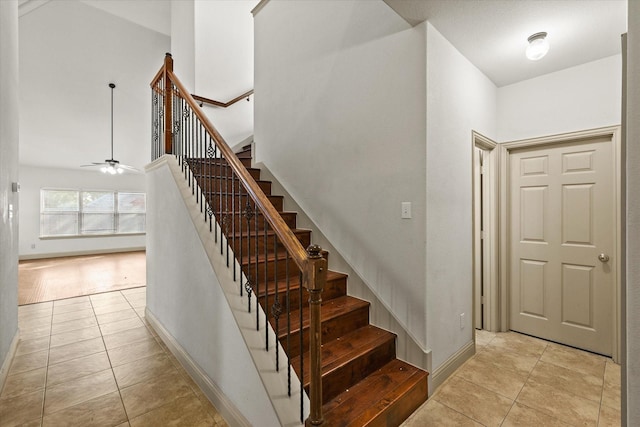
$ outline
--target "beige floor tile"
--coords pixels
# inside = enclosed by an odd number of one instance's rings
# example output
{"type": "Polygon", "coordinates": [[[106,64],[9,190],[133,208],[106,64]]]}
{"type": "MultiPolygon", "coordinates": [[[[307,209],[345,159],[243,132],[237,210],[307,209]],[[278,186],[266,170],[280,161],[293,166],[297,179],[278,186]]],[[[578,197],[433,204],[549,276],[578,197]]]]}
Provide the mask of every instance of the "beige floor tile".
{"type": "Polygon", "coordinates": [[[20,427],[41,427],[41,418],[36,418],[38,419],[32,420],[32,421],[20,424],[20,427]]]}
{"type": "Polygon", "coordinates": [[[51,336],[51,340],[50,347],[52,348],[87,340],[101,336],[100,329],[96,326],[91,326],[91,327],[55,334],[51,336]]]}
{"type": "Polygon", "coordinates": [[[522,375],[526,375],[530,374],[540,357],[523,353],[518,353],[509,351],[505,351],[488,345],[482,353],[478,353],[471,359],[476,361],[480,364],[487,366],[492,366],[501,369],[505,369],[516,372],[522,375]]]}
{"type": "Polygon", "coordinates": [[[601,356],[553,343],[550,343],[541,358],[542,361],[550,363],[590,375],[598,377],[603,377],[606,363],[606,358],[601,356]]]}
{"type": "Polygon", "coordinates": [[[56,334],[82,329],[93,326],[97,326],[98,324],[95,316],[80,319],[72,320],[65,322],[56,323],[52,325],[51,334],[56,334]]]}
{"type": "Polygon", "coordinates": [[[492,349],[513,352],[533,356],[540,357],[546,348],[548,344],[546,341],[513,332],[506,332],[504,333],[496,333],[496,335],[486,347],[488,349],[492,349]]]}
{"type": "Polygon", "coordinates": [[[90,300],[94,306],[105,304],[105,303],[120,302],[124,299],[124,295],[119,291],[113,291],[111,292],[107,292],[90,295],[90,300]]]}
{"type": "Polygon", "coordinates": [[[86,356],[77,358],[53,365],[49,365],[47,377],[47,387],[49,387],[103,371],[111,368],[109,359],[105,351],[86,356]]]}
{"type": "Polygon", "coordinates": [[[102,337],[92,339],[88,340],[53,348],[49,351],[49,364],[51,365],[56,364],[92,354],[105,351],[105,348],[102,337]]]}
{"type": "Polygon", "coordinates": [[[104,371],[60,384],[46,389],[44,412],[45,416],[76,405],[109,393],[117,392],[117,386],[112,371],[109,369],[104,371]]]}
{"type": "Polygon", "coordinates": [[[130,420],[131,427],[140,427],[164,425],[179,426],[191,426],[196,427],[215,426],[215,422],[203,407],[198,399],[193,394],[180,398],[140,416],[130,420]]]}
{"type": "Polygon", "coordinates": [[[599,409],[599,403],[562,391],[550,386],[538,384],[533,382],[527,382],[517,399],[519,403],[571,424],[575,424],[587,426],[595,426],[597,422],[599,409]]]}
{"type": "Polygon", "coordinates": [[[119,388],[122,389],[138,383],[148,381],[156,377],[173,372],[178,372],[167,356],[163,352],[158,354],[118,366],[113,368],[114,374],[119,388]]]}
{"type": "Polygon", "coordinates": [[[131,419],[171,402],[175,399],[193,394],[189,387],[177,372],[173,372],[153,379],[147,382],[139,383],[127,388],[121,390],[121,394],[129,419],[131,419]]]}
{"type": "Polygon", "coordinates": [[[496,333],[484,330],[476,330],[475,334],[476,340],[476,345],[479,346],[485,346],[489,344],[494,337],[495,339],[496,333]]]}
{"type": "Polygon", "coordinates": [[[512,406],[513,401],[505,397],[462,379],[456,376],[449,381],[438,393],[433,399],[486,426],[499,426],[512,406]]]}
{"type": "Polygon", "coordinates": [[[47,326],[50,326],[52,322],[52,316],[45,316],[47,317],[42,317],[23,319],[19,319],[19,325],[20,329],[26,332],[30,332],[47,326]]]}
{"type": "Polygon", "coordinates": [[[47,371],[46,367],[41,368],[13,375],[9,375],[6,379],[4,386],[0,395],[0,399],[7,399],[23,395],[44,389],[46,375],[47,371]]]}
{"type": "Polygon", "coordinates": [[[102,336],[104,340],[107,349],[111,349],[141,341],[151,338],[151,336],[146,327],[143,326],[138,328],[130,329],[112,334],[102,336]]]}
{"type": "Polygon", "coordinates": [[[40,390],[28,394],[13,398],[0,400],[0,417],[2,427],[9,427],[18,426],[35,420],[39,421],[42,415],[42,411],[44,396],[44,391],[40,390]]]}
{"type": "Polygon", "coordinates": [[[77,311],[84,310],[88,310],[92,309],[91,301],[83,301],[70,304],[65,304],[59,305],[55,304],[53,312],[55,314],[60,314],[77,311]]]}
{"type": "Polygon", "coordinates": [[[66,322],[73,320],[85,318],[94,316],[94,312],[93,309],[84,309],[82,310],[74,311],[65,313],[55,314],[53,316],[53,324],[57,323],[66,322]]]}
{"type": "Polygon", "coordinates": [[[103,305],[94,308],[95,314],[98,315],[104,314],[130,309],[131,305],[125,300],[126,302],[103,305]]]}
{"type": "Polygon", "coordinates": [[[142,287],[131,288],[122,290],[119,292],[125,296],[131,295],[142,294],[146,295],[146,286],[142,286],[142,287]]]}
{"type": "Polygon", "coordinates": [[[126,330],[144,326],[141,320],[136,316],[128,319],[102,324],[100,325],[100,329],[104,335],[107,335],[126,330]]]}
{"type": "Polygon", "coordinates": [[[49,344],[50,336],[45,336],[43,337],[26,340],[21,339],[16,349],[15,356],[46,350],[49,348],[49,344]]]}
{"type": "Polygon", "coordinates": [[[9,371],[9,375],[17,374],[22,372],[26,372],[32,370],[44,367],[47,365],[48,350],[41,351],[15,356],[12,363],[9,371]]]}
{"type": "Polygon", "coordinates": [[[33,329],[24,329],[19,324],[20,335],[20,339],[26,340],[43,337],[47,337],[51,334],[52,325],[48,323],[48,325],[33,329]]]}
{"type": "Polygon", "coordinates": [[[621,382],[621,366],[608,359],[606,363],[605,369],[604,382],[616,386],[620,386],[621,382]]]}
{"type": "Polygon", "coordinates": [[[58,300],[54,301],[54,306],[60,306],[64,305],[75,304],[85,302],[90,302],[90,300],[89,296],[82,296],[78,297],[75,297],[58,300]]]}
{"type": "Polygon", "coordinates": [[[485,364],[475,358],[470,360],[456,372],[456,376],[460,377],[468,381],[497,393],[511,400],[515,400],[527,380],[528,375],[500,367],[490,364],[485,364]]]}
{"type": "Polygon", "coordinates": [[[603,389],[602,398],[602,405],[612,408],[621,408],[621,389],[620,385],[611,383],[605,382],[603,389]]]}
{"type": "Polygon", "coordinates": [[[511,409],[501,427],[569,427],[573,424],[568,424],[556,418],[516,402],[511,409]]]}
{"type": "Polygon", "coordinates": [[[130,427],[130,426],[129,422],[125,422],[125,423],[120,424],[117,426],[115,427],[130,427]]]}
{"type": "Polygon", "coordinates": [[[111,364],[114,367],[140,359],[158,354],[164,354],[164,351],[152,337],[129,345],[108,350],[108,353],[111,364]]]}
{"type": "Polygon", "coordinates": [[[19,307],[18,312],[18,321],[25,321],[40,318],[50,318],[53,312],[53,306],[51,305],[44,306],[36,305],[30,306],[23,306],[19,307]]]}
{"type": "Polygon", "coordinates": [[[127,417],[118,391],[109,394],[103,395],[46,416],[43,418],[43,427],[92,427],[113,426],[119,423],[127,422],[127,417]]]}
{"type": "Polygon", "coordinates": [[[603,381],[603,377],[597,377],[589,375],[546,362],[540,361],[536,366],[532,372],[529,381],[550,386],[556,388],[557,390],[567,392],[594,401],[599,402],[602,395],[603,381]]]}
{"type": "Polygon", "coordinates": [[[620,408],[613,408],[605,406],[601,406],[600,411],[598,423],[598,427],[621,427],[621,412],[620,408]]]}
{"type": "Polygon", "coordinates": [[[134,318],[138,317],[138,316],[134,309],[129,307],[128,309],[99,315],[96,316],[99,324],[102,325],[104,324],[127,319],[134,318]]]}
{"type": "Polygon", "coordinates": [[[431,399],[414,412],[401,426],[406,427],[482,427],[482,425],[452,409],[436,401],[431,399]]]}

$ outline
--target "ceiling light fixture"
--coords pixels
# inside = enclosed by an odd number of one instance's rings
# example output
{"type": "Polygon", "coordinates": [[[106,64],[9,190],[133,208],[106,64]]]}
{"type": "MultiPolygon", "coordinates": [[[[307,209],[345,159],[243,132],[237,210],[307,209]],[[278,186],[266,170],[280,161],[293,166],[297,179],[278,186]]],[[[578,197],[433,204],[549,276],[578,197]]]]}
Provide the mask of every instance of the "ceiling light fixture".
{"type": "Polygon", "coordinates": [[[111,158],[107,159],[103,162],[94,162],[91,164],[85,165],[81,165],[81,167],[93,167],[100,166],[100,171],[105,174],[115,175],[124,173],[125,170],[134,172],[138,173],[140,171],[134,167],[122,164],[117,160],[114,159],[113,152],[113,123],[114,119],[113,106],[113,96],[114,90],[116,86],[114,83],[109,83],[108,85],[111,90],[111,158]]]}
{"type": "Polygon", "coordinates": [[[541,32],[531,35],[528,39],[529,44],[527,47],[526,52],[526,56],[529,60],[536,61],[540,59],[546,55],[549,50],[549,43],[547,39],[546,40],[547,34],[546,32],[541,32]]]}

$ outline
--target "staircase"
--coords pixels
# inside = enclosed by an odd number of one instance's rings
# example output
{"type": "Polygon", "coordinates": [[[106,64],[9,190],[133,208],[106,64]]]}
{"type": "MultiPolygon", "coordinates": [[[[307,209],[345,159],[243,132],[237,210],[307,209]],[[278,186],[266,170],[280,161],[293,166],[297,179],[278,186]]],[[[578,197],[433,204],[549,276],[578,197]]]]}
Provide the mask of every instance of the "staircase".
{"type": "MultiPolygon", "coordinates": [[[[428,373],[396,358],[396,335],[369,324],[369,303],[347,295],[347,275],[328,270],[326,285],[322,294],[322,387],[324,426],[398,426],[427,399],[427,379],[428,373]]],[[[250,239],[251,229],[227,230],[226,235],[245,275],[251,280],[257,276],[274,277],[266,283],[266,289],[252,289],[265,313],[272,313],[272,305],[277,300],[282,304],[291,308],[290,318],[302,319],[301,326],[289,326],[282,319],[279,323],[271,314],[270,321],[282,347],[287,352],[290,363],[304,382],[308,393],[310,373],[308,292],[300,287],[299,274],[294,274],[287,280],[283,274],[285,270],[297,271],[296,266],[278,246],[272,231],[264,231],[264,220],[259,215],[255,220],[257,231],[254,239],[250,239]],[[253,266],[249,255],[252,249],[259,254],[253,266]]],[[[222,159],[189,158],[187,162],[200,188],[225,192],[223,210],[231,210],[231,205],[239,206],[243,203],[240,188],[234,186],[239,182],[230,180],[222,159]]],[[[305,248],[311,243],[311,230],[296,229],[296,212],[283,212],[283,196],[271,195],[271,182],[260,180],[260,170],[251,168],[252,161],[251,146],[236,154],[305,248]]]]}

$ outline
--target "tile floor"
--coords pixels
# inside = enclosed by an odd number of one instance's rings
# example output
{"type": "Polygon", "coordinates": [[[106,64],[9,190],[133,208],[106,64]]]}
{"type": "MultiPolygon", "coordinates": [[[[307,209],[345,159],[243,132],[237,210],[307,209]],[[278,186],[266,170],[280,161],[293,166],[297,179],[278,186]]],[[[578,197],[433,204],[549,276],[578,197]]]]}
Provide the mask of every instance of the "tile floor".
{"type": "Polygon", "coordinates": [[[608,358],[512,332],[504,333],[493,333],[479,330],[476,336],[477,353],[454,373],[434,394],[431,398],[404,423],[404,427],[454,426],[620,426],[620,367],[608,358]]]}
{"type": "Polygon", "coordinates": [[[196,426],[224,426],[228,425],[145,321],[146,288],[139,288],[23,306],[19,307],[20,341],[4,387],[0,394],[0,427],[21,426],[152,426],[173,425],[196,426]]]}
{"type": "MultiPolygon", "coordinates": [[[[19,307],[20,342],[4,388],[0,394],[0,427],[19,426],[149,426],[174,425],[197,426],[227,426],[223,419],[144,320],[145,288],[125,290],[19,307]]],[[[477,331],[477,354],[454,373],[419,410],[404,423],[405,427],[450,426],[620,426],[620,367],[607,358],[515,333],[493,333],[477,331]]]]}

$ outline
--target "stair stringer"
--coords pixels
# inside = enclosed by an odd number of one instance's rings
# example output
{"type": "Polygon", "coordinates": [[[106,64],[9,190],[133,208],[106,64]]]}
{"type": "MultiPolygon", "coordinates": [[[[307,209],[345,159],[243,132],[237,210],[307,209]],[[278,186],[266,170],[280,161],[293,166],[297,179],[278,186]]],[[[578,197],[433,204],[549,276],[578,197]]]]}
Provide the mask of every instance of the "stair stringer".
{"type": "MultiPolygon", "coordinates": [[[[259,415],[258,419],[247,416],[247,423],[235,419],[239,425],[263,425],[300,426],[300,383],[293,370],[291,381],[291,398],[287,393],[287,384],[286,353],[279,347],[280,371],[275,370],[275,355],[271,341],[269,353],[265,351],[265,327],[269,328],[270,338],[275,337],[275,333],[269,324],[264,321],[264,313],[253,295],[251,303],[253,313],[247,313],[247,295],[240,297],[239,292],[240,281],[233,281],[233,267],[226,266],[226,255],[220,255],[220,242],[215,242],[214,233],[210,232],[210,225],[205,219],[174,156],[166,155],[147,166],[147,194],[152,206],[152,197],[160,197],[163,201],[160,206],[155,206],[147,212],[166,207],[167,191],[175,192],[174,198],[181,199],[193,231],[198,240],[191,243],[200,245],[199,249],[208,260],[212,271],[211,286],[216,288],[213,292],[226,300],[225,307],[218,307],[231,321],[224,322],[227,328],[234,328],[235,332],[244,343],[244,349],[235,348],[230,350],[232,358],[250,356],[255,373],[241,372],[237,374],[244,375],[239,383],[247,381],[246,375],[251,379],[258,377],[278,423],[271,422],[267,408],[262,407],[254,410],[259,415]],[[152,175],[165,174],[161,187],[161,192],[155,194],[152,175]],[[261,328],[256,330],[256,308],[260,310],[261,328]],[[168,180],[176,185],[169,190],[168,180]]],[[[187,347],[175,354],[213,403],[218,406],[216,390],[207,390],[210,384],[216,386],[215,375],[203,368],[199,368],[197,360],[185,363],[181,358],[185,355],[191,359],[196,359],[187,347]]],[[[153,298],[148,297],[147,310],[151,312],[150,320],[160,322],[160,332],[164,329],[171,333],[171,328],[163,323],[162,315],[153,312],[154,304],[153,298]]],[[[309,402],[306,393],[303,393],[304,418],[308,416],[309,402]]],[[[247,398],[250,404],[260,406],[261,396],[247,398]]],[[[148,294],[153,295],[154,283],[148,280],[148,294]]],[[[242,405],[232,401],[238,413],[244,413],[242,405]]],[[[153,254],[154,248],[148,242],[148,252],[153,254]]],[[[228,366],[218,366],[216,370],[228,370],[228,366]]],[[[221,388],[222,397],[228,393],[225,389],[221,388]]],[[[181,338],[173,337],[179,344],[181,338]]],[[[230,252],[230,260],[235,259],[230,252]]],[[[226,242],[222,241],[226,251],[226,242]]],[[[171,342],[165,343],[171,348],[171,342]]]]}
{"type": "MultiPolygon", "coordinates": [[[[308,216],[303,208],[299,206],[291,195],[264,163],[255,161],[253,167],[260,169],[263,179],[271,181],[273,193],[284,195],[285,211],[297,211],[297,221],[300,228],[312,230],[313,241],[331,254],[330,269],[341,272],[348,275],[347,294],[370,302],[370,323],[376,326],[397,334],[396,345],[397,358],[431,373],[431,358],[432,354],[431,349],[423,349],[395,316],[389,308],[377,295],[356,270],[329,241],[314,221],[308,216]]],[[[428,378],[429,384],[428,390],[432,391],[431,374],[428,378]]]]}

